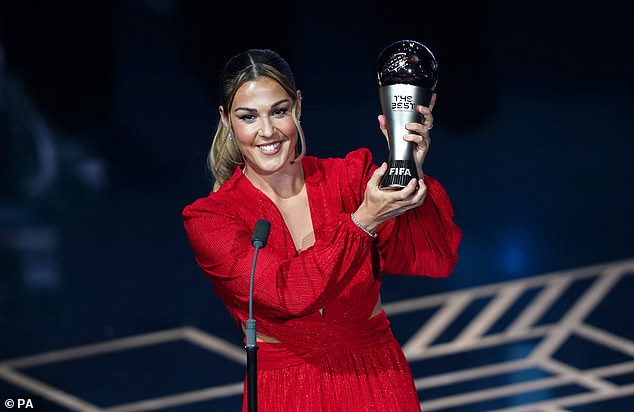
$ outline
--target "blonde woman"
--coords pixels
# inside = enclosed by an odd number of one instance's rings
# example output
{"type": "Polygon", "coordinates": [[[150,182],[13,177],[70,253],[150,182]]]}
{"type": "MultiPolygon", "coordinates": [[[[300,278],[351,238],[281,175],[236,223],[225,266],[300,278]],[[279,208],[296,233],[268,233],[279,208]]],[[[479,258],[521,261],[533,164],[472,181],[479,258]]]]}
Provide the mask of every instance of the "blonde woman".
{"type": "MultiPolygon", "coordinates": [[[[287,62],[274,51],[257,49],[240,53],[228,61],[221,76],[219,122],[210,153],[209,164],[215,178],[214,190],[208,196],[197,200],[183,210],[184,225],[197,262],[241,329],[248,317],[249,286],[253,252],[251,238],[256,220],[265,218],[272,223],[267,246],[259,251],[253,305],[258,327],[258,406],[260,411],[420,411],[419,401],[410,368],[392,332],[379,296],[381,274],[447,277],[455,266],[461,230],[452,222],[453,212],[449,198],[438,181],[422,173],[423,162],[429,148],[433,101],[430,108],[419,106],[425,122],[410,124],[403,138],[415,143],[415,155],[420,181],[413,180],[401,191],[383,191],[378,186],[387,164],[374,165],[369,149],[360,148],[341,158],[320,159],[306,155],[306,144],[299,120],[302,108],[301,96],[287,62]]],[[[379,126],[385,134],[385,119],[379,115],[379,126]]],[[[246,381],[243,410],[247,410],[246,381]]]]}

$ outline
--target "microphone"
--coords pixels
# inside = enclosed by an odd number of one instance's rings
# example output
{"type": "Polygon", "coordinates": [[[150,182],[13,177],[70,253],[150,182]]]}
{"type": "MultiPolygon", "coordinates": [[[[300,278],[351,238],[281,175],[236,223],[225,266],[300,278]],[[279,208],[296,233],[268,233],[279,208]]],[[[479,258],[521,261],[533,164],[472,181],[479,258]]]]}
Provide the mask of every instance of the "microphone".
{"type": "Polygon", "coordinates": [[[254,232],[252,238],[252,245],[257,248],[261,248],[265,246],[269,235],[270,229],[270,222],[264,219],[259,219],[255,225],[254,232]]]}
{"type": "Polygon", "coordinates": [[[267,242],[270,230],[270,222],[264,219],[260,219],[256,222],[251,242],[255,249],[250,279],[249,296],[249,316],[246,322],[245,330],[246,336],[247,366],[247,395],[248,393],[247,405],[250,412],[257,412],[257,352],[258,348],[256,342],[256,322],[253,316],[253,294],[254,276],[259,248],[264,248],[267,242]]]}
{"type": "Polygon", "coordinates": [[[409,132],[405,129],[405,123],[422,123],[422,116],[417,109],[417,105],[429,106],[432,94],[436,87],[438,78],[438,64],[432,53],[424,44],[411,40],[400,40],[386,47],[378,56],[376,69],[377,83],[382,111],[386,118],[389,149],[388,170],[381,182],[380,187],[385,189],[400,190],[413,178],[419,179],[413,153],[413,143],[403,140],[403,136],[409,132]]]}

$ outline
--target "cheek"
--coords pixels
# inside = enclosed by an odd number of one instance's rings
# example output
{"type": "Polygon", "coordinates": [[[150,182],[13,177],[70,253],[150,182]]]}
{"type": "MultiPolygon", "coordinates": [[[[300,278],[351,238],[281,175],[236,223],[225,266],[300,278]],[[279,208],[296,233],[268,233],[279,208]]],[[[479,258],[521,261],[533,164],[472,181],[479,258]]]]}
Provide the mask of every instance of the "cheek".
{"type": "Polygon", "coordinates": [[[253,140],[257,133],[257,129],[253,128],[249,128],[248,126],[240,125],[239,126],[234,124],[233,129],[233,134],[234,138],[238,143],[247,144],[253,140]]]}
{"type": "Polygon", "coordinates": [[[284,121],[283,123],[278,126],[279,130],[284,134],[289,137],[294,137],[298,135],[297,128],[292,118],[288,118],[290,119],[284,121]]]}

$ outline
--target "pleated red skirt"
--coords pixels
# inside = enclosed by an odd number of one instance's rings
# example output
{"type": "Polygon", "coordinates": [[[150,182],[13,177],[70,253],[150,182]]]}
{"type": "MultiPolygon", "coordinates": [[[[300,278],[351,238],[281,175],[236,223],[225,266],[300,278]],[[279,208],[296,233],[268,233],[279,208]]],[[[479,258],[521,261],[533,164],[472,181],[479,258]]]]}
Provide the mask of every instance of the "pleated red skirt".
{"type": "MultiPolygon", "coordinates": [[[[388,338],[367,347],[349,348],[343,349],[339,348],[328,351],[309,361],[294,362],[287,358],[283,363],[291,366],[274,367],[274,362],[265,362],[262,368],[258,368],[258,412],[267,412],[420,412],[420,405],[410,368],[399,344],[391,334],[388,338]]],[[[281,344],[258,343],[259,351],[264,359],[284,356],[281,344]]],[[[247,412],[246,380],[245,378],[245,394],[242,411],[247,412]]]]}

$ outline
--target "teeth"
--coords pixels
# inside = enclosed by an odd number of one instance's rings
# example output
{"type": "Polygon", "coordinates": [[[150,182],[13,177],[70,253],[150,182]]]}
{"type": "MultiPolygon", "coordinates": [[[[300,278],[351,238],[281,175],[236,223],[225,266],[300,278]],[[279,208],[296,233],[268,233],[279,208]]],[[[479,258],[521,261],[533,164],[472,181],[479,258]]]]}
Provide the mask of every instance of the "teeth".
{"type": "Polygon", "coordinates": [[[267,151],[272,151],[276,149],[281,143],[282,142],[277,142],[272,144],[266,145],[260,145],[259,147],[264,150],[267,151]]]}

